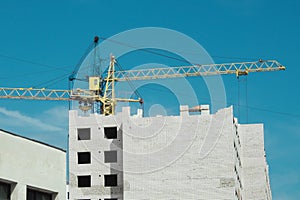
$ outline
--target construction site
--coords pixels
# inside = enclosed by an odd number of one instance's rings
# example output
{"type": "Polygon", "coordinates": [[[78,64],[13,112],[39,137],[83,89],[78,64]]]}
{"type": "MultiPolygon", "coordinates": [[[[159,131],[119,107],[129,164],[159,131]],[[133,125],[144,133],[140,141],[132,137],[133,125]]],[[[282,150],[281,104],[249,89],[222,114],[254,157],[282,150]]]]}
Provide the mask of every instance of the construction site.
{"type": "Polygon", "coordinates": [[[134,0],[119,1],[72,0],[64,1],[13,0],[1,2],[0,11],[0,166],[0,200],[300,200],[300,131],[299,53],[300,41],[300,1],[248,0],[235,1],[231,0],[140,1],[134,0]]]}
{"type": "MultiPolygon", "coordinates": [[[[231,75],[237,78],[251,74],[286,70],[277,60],[260,60],[255,61],[168,67],[162,67],[127,70],[122,69],[115,56],[111,54],[107,68],[102,70],[99,65],[88,65],[89,69],[84,69],[86,57],[80,62],[78,68],[69,76],[70,90],[26,88],[0,88],[0,98],[51,101],[69,101],[69,136],[67,161],[62,158],[66,155],[64,150],[2,130],[0,135],[5,144],[18,140],[21,145],[27,145],[30,151],[35,151],[36,155],[29,159],[42,159],[46,155],[53,155],[35,166],[30,161],[24,162],[21,154],[17,165],[27,169],[37,168],[27,174],[33,174],[26,178],[18,173],[18,167],[10,168],[11,164],[6,165],[0,164],[0,199],[57,200],[67,199],[78,200],[122,200],[209,199],[213,200],[272,199],[269,177],[269,168],[266,158],[264,139],[264,124],[240,124],[238,120],[234,115],[234,106],[223,107],[212,113],[210,104],[203,104],[191,106],[185,105],[179,105],[179,115],[169,115],[145,116],[143,108],[144,100],[134,89],[130,98],[117,96],[116,85],[120,82],[145,81],[149,80],[231,75]],[[141,106],[136,109],[132,110],[129,106],[133,103],[141,106]],[[123,106],[117,111],[117,105],[127,102],[127,106],[123,106]],[[39,181],[42,179],[49,179],[46,184],[39,181]],[[68,181],[64,174],[68,173],[68,181]],[[46,175],[42,170],[47,170],[46,175]],[[39,172],[36,176],[34,172],[39,172]],[[66,162],[68,167],[66,171],[66,162]]],[[[89,55],[96,59],[99,37],[95,36],[89,55]]],[[[9,160],[5,163],[15,162],[10,159],[11,152],[2,157],[9,160]]],[[[1,145],[4,153],[11,147],[1,145]]]]}

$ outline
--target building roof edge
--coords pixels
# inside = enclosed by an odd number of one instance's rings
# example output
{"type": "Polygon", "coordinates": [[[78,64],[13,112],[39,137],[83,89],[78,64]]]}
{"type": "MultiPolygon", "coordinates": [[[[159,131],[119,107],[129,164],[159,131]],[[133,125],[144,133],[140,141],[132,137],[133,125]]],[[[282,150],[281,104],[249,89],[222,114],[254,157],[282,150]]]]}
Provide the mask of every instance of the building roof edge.
{"type": "Polygon", "coordinates": [[[14,133],[11,132],[6,130],[0,129],[0,131],[1,131],[8,134],[13,135],[13,136],[22,138],[28,140],[44,145],[50,147],[61,151],[65,153],[66,153],[66,150],[52,145],[48,144],[44,142],[40,141],[27,137],[14,133]]]}

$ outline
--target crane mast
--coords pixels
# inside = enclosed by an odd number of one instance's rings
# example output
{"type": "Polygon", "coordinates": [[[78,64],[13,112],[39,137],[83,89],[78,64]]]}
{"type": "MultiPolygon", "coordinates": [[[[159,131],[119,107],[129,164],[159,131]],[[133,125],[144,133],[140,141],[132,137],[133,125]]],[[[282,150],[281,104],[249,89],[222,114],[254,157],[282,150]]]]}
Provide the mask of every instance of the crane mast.
{"type": "Polygon", "coordinates": [[[115,99],[115,89],[114,91],[115,85],[115,70],[114,66],[116,61],[115,62],[115,58],[112,54],[110,57],[110,62],[107,75],[105,81],[106,81],[104,93],[103,114],[106,115],[110,115],[110,114],[114,115],[115,107],[116,104],[115,99]]]}

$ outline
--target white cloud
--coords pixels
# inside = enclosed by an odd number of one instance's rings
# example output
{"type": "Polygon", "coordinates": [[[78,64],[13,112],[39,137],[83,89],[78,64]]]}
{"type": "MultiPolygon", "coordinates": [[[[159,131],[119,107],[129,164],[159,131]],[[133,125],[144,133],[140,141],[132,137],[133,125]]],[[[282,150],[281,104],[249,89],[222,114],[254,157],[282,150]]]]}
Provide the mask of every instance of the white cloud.
{"type": "Polygon", "coordinates": [[[6,116],[5,120],[7,121],[7,116],[11,120],[8,120],[8,121],[13,120],[10,124],[13,124],[17,126],[29,126],[37,128],[42,131],[65,131],[64,129],[57,126],[52,125],[44,122],[39,119],[30,117],[20,113],[19,111],[15,111],[7,110],[6,108],[0,107],[0,114],[4,115],[6,116]]]}
{"type": "Polygon", "coordinates": [[[51,108],[43,112],[43,113],[40,117],[44,119],[43,121],[46,121],[53,125],[58,126],[65,129],[66,131],[68,128],[68,108],[63,106],[57,106],[52,108],[51,108]]]}

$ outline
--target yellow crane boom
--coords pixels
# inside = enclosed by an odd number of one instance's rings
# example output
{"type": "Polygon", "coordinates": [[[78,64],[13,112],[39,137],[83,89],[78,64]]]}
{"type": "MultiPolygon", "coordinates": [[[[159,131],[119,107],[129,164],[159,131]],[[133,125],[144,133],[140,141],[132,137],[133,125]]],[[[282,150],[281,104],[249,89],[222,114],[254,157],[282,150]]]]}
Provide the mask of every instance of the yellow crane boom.
{"type": "MultiPolygon", "coordinates": [[[[112,55],[108,71],[103,80],[105,84],[104,88],[101,88],[101,82],[100,77],[90,77],[90,84],[89,89],[63,90],[27,88],[0,88],[0,99],[21,99],[44,100],[62,100],[64,101],[77,100],[84,103],[85,105],[94,103],[95,102],[99,102],[103,103],[102,110],[103,115],[110,115],[114,113],[116,102],[138,102],[142,103],[142,99],[124,99],[115,97],[115,93],[114,89],[116,81],[147,80],[152,79],[175,78],[179,77],[200,76],[235,74],[236,76],[247,75],[252,72],[264,72],[285,70],[285,67],[275,60],[267,60],[265,61],[261,60],[253,62],[242,62],[230,63],[216,64],[198,65],[174,67],[158,68],[131,70],[115,71],[114,66],[116,61],[112,55]],[[95,83],[95,79],[98,85],[91,85],[91,83],[95,83]]],[[[91,108],[91,106],[82,106],[83,110],[85,111],[91,108]]]]}
{"type": "Polygon", "coordinates": [[[278,61],[274,60],[269,60],[263,61],[263,60],[251,62],[240,62],[230,63],[216,64],[196,65],[190,66],[170,67],[162,68],[140,69],[136,70],[116,71],[115,74],[115,81],[142,80],[153,79],[172,78],[180,77],[197,76],[222,75],[229,74],[236,74],[237,76],[246,75],[252,72],[265,72],[272,71],[285,70],[285,67],[281,65],[278,61]]]}

